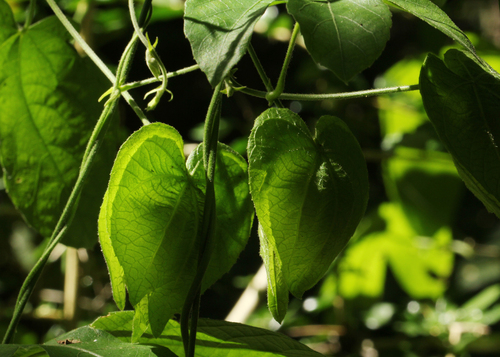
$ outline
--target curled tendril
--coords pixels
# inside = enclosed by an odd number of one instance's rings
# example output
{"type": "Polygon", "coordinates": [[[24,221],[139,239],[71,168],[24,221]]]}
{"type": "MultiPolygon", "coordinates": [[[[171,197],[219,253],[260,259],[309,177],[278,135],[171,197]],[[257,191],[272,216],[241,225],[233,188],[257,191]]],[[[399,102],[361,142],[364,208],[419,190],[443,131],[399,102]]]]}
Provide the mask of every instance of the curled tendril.
{"type": "Polygon", "coordinates": [[[155,78],[161,80],[162,82],[160,86],[150,91],[145,95],[144,99],[150,95],[156,93],[154,97],[148,104],[146,110],[151,110],[155,109],[164,93],[168,92],[171,96],[170,100],[173,100],[173,96],[172,92],[167,89],[167,82],[168,82],[166,69],[155,49],[158,43],[158,37],[153,45],[146,33],[147,45],[145,56],[146,63],[151,72],[155,78]]]}

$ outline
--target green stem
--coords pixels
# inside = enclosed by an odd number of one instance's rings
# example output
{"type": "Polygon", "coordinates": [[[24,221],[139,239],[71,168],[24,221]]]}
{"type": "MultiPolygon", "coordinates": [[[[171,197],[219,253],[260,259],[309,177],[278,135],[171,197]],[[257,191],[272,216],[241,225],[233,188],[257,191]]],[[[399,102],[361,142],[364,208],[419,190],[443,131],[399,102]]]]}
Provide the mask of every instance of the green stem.
{"type": "Polygon", "coordinates": [[[205,171],[206,187],[201,236],[204,240],[200,252],[199,261],[196,274],[191,285],[181,313],[181,333],[186,357],[193,357],[195,348],[197,320],[198,309],[195,304],[199,298],[203,277],[210,261],[214,246],[215,241],[216,211],[214,182],[218,140],[218,136],[220,117],[220,109],[222,97],[221,90],[223,82],[220,82],[215,89],[206,115],[203,148],[203,160],[205,171]],[[192,310],[193,314],[191,320],[191,330],[189,333],[189,316],[192,310]]]}
{"type": "MultiPolygon", "coordinates": [[[[80,35],[63,13],[54,0],[47,0],[48,5],[49,5],[63,25],[73,38],[81,47],[83,50],[115,87],[116,80],[115,76],[90,47],[80,35]]],[[[149,123],[145,115],[133,98],[128,92],[125,91],[120,93],[126,101],[145,125],[149,123]]]]}
{"type": "Polygon", "coordinates": [[[275,90],[270,92],[266,95],[266,99],[267,99],[269,103],[273,103],[281,94],[284,90],[287,71],[291,60],[297,37],[300,31],[300,27],[298,22],[296,22],[292,33],[287,51],[281,72],[276,86],[275,90]]]}
{"type": "Polygon", "coordinates": [[[26,30],[30,27],[33,20],[36,9],[36,0],[30,0],[30,3],[27,12],[27,14],[25,22],[23,29],[26,30]]]}
{"type": "MultiPolygon", "coordinates": [[[[248,52],[260,77],[263,82],[265,87],[266,87],[267,92],[273,92],[274,88],[261,63],[252,45],[250,44],[248,48],[248,52]]],[[[283,108],[282,104],[279,100],[275,100],[274,104],[278,107],[283,108]]]]}
{"type": "Polygon", "coordinates": [[[148,16],[152,10],[151,4],[152,6],[152,0],[145,0],[143,5],[141,11],[138,22],[140,28],[141,27],[146,27],[148,20],[148,16]]]}
{"type": "MultiPolygon", "coordinates": [[[[311,101],[316,101],[328,99],[351,99],[375,96],[379,95],[419,90],[419,86],[417,83],[413,85],[401,86],[367,90],[349,92],[326,94],[300,94],[284,93],[280,94],[278,98],[284,100],[311,101]]],[[[268,92],[261,91],[245,87],[233,80],[231,84],[235,87],[244,87],[238,90],[245,94],[261,98],[266,98],[268,92]]]]}
{"type": "MultiPolygon", "coordinates": [[[[147,79],[124,84],[119,87],[120,90],[129,90],[141,87],[147,85],[162,81],[164,76],[159,76],[158,78],[154,77],[147,79]]],[[[199,69],[199,65],[194,65],[175,71],[167,73],[167,77],[168,79],[194,71],[199,69]]]]}

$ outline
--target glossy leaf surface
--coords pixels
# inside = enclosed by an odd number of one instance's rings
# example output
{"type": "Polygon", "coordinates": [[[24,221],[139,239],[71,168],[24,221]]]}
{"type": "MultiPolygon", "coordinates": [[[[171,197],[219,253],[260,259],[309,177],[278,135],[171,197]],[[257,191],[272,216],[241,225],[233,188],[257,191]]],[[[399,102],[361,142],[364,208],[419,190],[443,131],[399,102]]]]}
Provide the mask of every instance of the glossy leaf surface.
{"type": "Polygon", "coordinates": [[[318,282],[352,235],[359,221],[363,216],[368,196],[368,184],[366,166],[358,143],[345,124],[338,118],[324,116],[318,121],[314,139],[301,118],[290,110],[271,108],[257,118],[249,140],[249,175],[251,192],[259,221],[266,236],[280,259],[284,280],[290,292],[298,297],[318,282]]]}
{"type": "Polygon", "coordinates": [[[500,125],[498,121],[498,114],[500,110],[500,104],[498,100],[500,93],[500,79],[487,72],[482,66],[462,52],[455,50],[449,50],[445,55],[444,62],[432,54],[428,56],[422,68],[420,78],[421,92],[425,109],[441,139],[452,156],[459,173],[467,186],[485,205],[487,209],[500,217],[500,192],[498,186],[500,174],[500,152],[498,146],[498,138],[500,134],[500,125]]]}
{"type": "MultiPolygon", "coordinates": [[[[106,90],[107,85],[104,77],[88,59],[82,59],[68,42],[70,36],[55,17],[46,18],[25,31],[18,31],[9,7],[4,1],[0,0],[0,88],[0,159],[4,172],[5,186],[13,202],[30,225],[46,237],[50,236],[69,196],[77,177],[86,143],[103,107],[97,100],[100,94],[106,90]]],[[[94,178],[92,183],[86,185],[79,201],[80,208],[76,214],[79,218],[70,227],[63,243],[74,246],[91,248],[97,241],[97,218],[100,202],[104,193],[109,172],[116,152],[115,141],[101,151],[89,176],[94,178]]]]}
{"type": "Polygon", "coordinates": [[[253,27],[273,0],[187,0],[185,7],[185,34],[190,42],[194,57],[201,69],[206,75],[210,83],[215,86],[228,75],[230,70],[235,66],[246,51],[253,31],[253,27]]]}
{"type": "MultiPolygon", "coordinates": [[[[129,293],[129,298],[137,313],[135,324],[134,337],[138,338],[150,323],[156,336],[160,332],[173,314],[180,311],[197,268],[199,251],[201,247],[200,229],[204,200],[205,180],[201,148],[195,151],[186,165],[183,153],[183,142],[177,131],[171,127],[160,123],[145,126],[131,136],[121,148],[113,169],[108,189],[100,214],[99,229],[103,249],[109,269],[117,304],[122,309],[125,301],[125,284],[129,293]]],[[[246,179],[246,162],[227,146],[220,144],[215,182],[217,199],[217,213],[218,217],[216,250],[205,276],[203,287],[207,288],[231,268],[248,240],[253,214],[246,179]]]]}
{"type": "MultiPolygon", "coordinates": [[[[322,356],[318,353],[313,351],[306,346],[282,334],[250,326],[222,321],[206,319],[199,319],[196,345],[196,356],[205,357],[222,357],[237,356],[264,357],[281,356],[285,357],[314,356],[322,356]]],[[[133,312],[125,311],[124,312],[112,313],[107,316],[97,319],[91,326],[109,333],[122,341],[129,341],[133,312]]],[[[140,344],[166,347],[178,355],[184,355],[179,325],[176,321],[169,321],[167,325],[159,337],[154,339],[149,330],[139,340],[140,344]]]]}
{"type": "Polygon", "coordinates": [[[342,81],[347,82],[354,76],[368,67],[380,56],[390,36],[391,14],[388,7],[380,0],[348,0],[332,1],[310,0],[288,0],[288,10],[300,25],[306,46],[314,61],[326,67],[335,73],[342,81]]]}

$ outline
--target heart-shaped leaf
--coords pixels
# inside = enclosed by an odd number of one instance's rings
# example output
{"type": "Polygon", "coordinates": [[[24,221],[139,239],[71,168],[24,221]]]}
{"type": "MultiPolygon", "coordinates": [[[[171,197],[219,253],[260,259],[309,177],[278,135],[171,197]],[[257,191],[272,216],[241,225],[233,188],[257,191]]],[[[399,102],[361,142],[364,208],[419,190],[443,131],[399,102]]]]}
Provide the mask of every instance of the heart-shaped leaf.
{"type": "Polygon", "coordinates": [[[233,66],[237,64],[246,51],[255,25],[273,0],[223,0],[217,1],[195,0],[187,0],[185,6],[185,34],[191,44],[194,57],[202,70],[206,75],[209,81],[214,87],[228,75],[233,66]]]}
{"type": "Polygon", "coordinates": [[[335,73],[342,81],[347,82],[358,73],[367,68],[380,56],[390,36],[391,14],[388,7],[380,0],[340,0],[336,1],[318,0],[289,0],[287,5],[289,13],[293,16],[300,25],[306,46],[314,61],[326,67],[335,73]]]}
{"type": "Polygon", "coordinates": [[[488,210],[500,217],[500,191],[498,184],[500,177],[500,153],[498,139],[500,135],[500,125],[498,119],[500,111],[500,79],[489,72],[475,60],[458,50],[450,50],[446,53],[443,61],[431,54],[426,58],[420,74],[420,89],[425,109],[440,138],[452,156],[457,170],[468,188],[484,203],[488,210]]]}
{"type": "MultiPolygon", "coordinates": [[[[97,100],[99,96],[109,85],[105,78],[88,58],[82,58],[68,42],[71,37],[56,17],[47,18],[28,28],[19,31],[7,2],[0,0],[0,90],[0,160],[4,173],[3,177],[8,194],[28,223],[45,237],[50,237],[61,214],[78,175],[81,162],[88,139],[103,107],[97,100]]],[[[86,182],[79,200],[78,218],[69,228],[63,243],[78,247],[93,247],[97,240],[97,218],[101,201],[106,188],[108,175],[116,153],[116,138],[112,132],[95,161],[89,176],[93,178],[91,183],[86,182]]]]}
{"type": "Polygon", "coordinates": [[[257,118],[249,140],[249,175],[251,191],[259,221],[272,249],[280,261],[284,282],[292,294],[298,297],[318,282],[352,235],[365,210],[368,196],[368,183],[366,165],[358,143],[345,124],[338,118],[327,116],[321,117],[316,126],[316,134],[313,138],[306,125],[299,116],[289,110],[272,108],[263,113],[257,118]]]}
{"type": "MultiPolygon", "coordinates": [[[[199,252],[201,245],[200,229],[204,201],[205,179],[201,148],[197,149],[190,158],[186,168],[181,137],[174,128],[160,123],[155,123],[144,127],[132,135],[121,148],[114,165],[99,220],[100,238],[109,269],[117,303],[120,308],[124,307],[126,285],[132,305],[139,311],[137,326],[150,324],[154,333],[159,334],[170,317],[181,309],[197,269],[199,252]],[[148,316],[139,316],[146,311],[148,316]]],[[[231,268],[248,239],[253,215],[246,179],[246,164],[243,158],[223,144],[219,144],[219,151],[215,181],[217,213],[216,248],[203,282],[203,288],[207,288],[231,268]]]]}

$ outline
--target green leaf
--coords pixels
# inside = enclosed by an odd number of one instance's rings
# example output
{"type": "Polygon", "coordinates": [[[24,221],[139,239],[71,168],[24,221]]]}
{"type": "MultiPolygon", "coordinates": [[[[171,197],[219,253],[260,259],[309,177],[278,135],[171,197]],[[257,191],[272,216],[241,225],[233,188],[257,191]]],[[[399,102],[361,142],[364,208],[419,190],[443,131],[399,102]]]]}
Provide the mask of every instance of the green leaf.
{"type": "Polygon", "coordinates": [[[110,216],[107,212],[108,200],[108,195],[106,191],[99,215],[99,241],[107,264],[112,290],[113,297],[117,306],[121,310],[125,309],[126,299],[126,290],[124,276],[124,272],[115,253],[111,242],[109,228],[109,220],[110,216]]]}
{"type": "MultiPolygon", "coordinates": [[[[199,253],[201,246],[201,219],[203,214],[205,179],[201,146],[196,149],[186,164],[184,159],[182,139],[175,129],[162,123],[146,125],[130,136],[120,150],[111,174],[109,185],[101,211],[99,222],[99,231],[103,249],[109,269],[117,303],[122,309],[125,302],[125,284],[129,293],[129,298],[137,313],[134,325],[134,341],[140,336],[147,325],[151,324],[154,334],[158,335],[174,313],[180,312],[197,269],[199,253]]],[[[203,282],[203,289],[207,288],[230,269],[243,249],[249,237],[253,215],[246,177],[246,164],[243,158],[225,145],[220,143],[215,182],[217,218],[215,251],[203,282]]]]}
{"type": "MultiPolygon", "coordinates": [[[[297,357],[322,356],[318,353],[313,351],[306,346],[282,334],[250,326],[222,321],[205,319],[200,319],[198,323],[196,346],[196,356],[205,357],[228,357],[233,356],[266,357],[276,356],[289,357],[297,357]]],[[[129,341],[133,316],[133,312],[125,312],[111,313],[105,317],[98,318],[91,326],[110,333],[122,341],[129,341]]],[[[149,331],[140,338],[140,344],[155,345],[166,347],[178,355],[184,355],[179,323],[171,320],[158,338],[154,338],[149,331]]]]}
{"type": "Polygon", "coordinates": [[[365,210],[368,197],[368,182],[365,162],[358,143],[345,124],[338,118],[327,116],[321,117],[316,126],[316,134],[313,138],[306,125],[299,116],[289,110],[272,108],[266,111],[257,118],[249,140],[249,176],[251,192],[259,220],[266,236],[281,262],[281,268],[285,283],[292,294],[298,297],[318,282],[352,235],[365,210]]]}
{"type": "Polygon", "coordinates": [[[369,234],[348,245],[344,257],[339,265],[339,293],[346,298],[353,298],[359,296],[377,297],[382,295],[385,278],[386,266],[390,267],[394,275],[401,286],[409,295],[416,299],[431,298],[435,299],[443,295],[446,288],[445,279],[449,277],[453,268],[453,253],[450,249],[452,238],[451,230],[445,225],[432,236],[424,236],[414,229],[405,212],[398,203],[385,203],[379,206],[378,214],[386,223],[386,230],[378,231],[369,234]]]}
{"type": "Polygon", "coordinates": [[[159,356],[166,357],[175,357],[176,355],[165,346],[149,344],[133,344],[122,341],[108,332],[86,326],[74,330],[60,336],[42,345],[0,345],[0,352],[3,357],[31,357],[29,356],[68,357],[92,356],[101,357],[155,357],[159,356]]]}
{"type": "MultiPolygon", "coordinates": [[[[0,0],[0,108],[0,160],[4,173],[5,186],[9,195],[28,223],[46,237],[50,236],[65,205],[77,177],[87,141],[102,109],[97,99],[107,86],[105,78],[94,66],[89,59],[82,59],[68,42],[71,37],[55,17],[48,18],[23,31],[19,31],[5,2],[0,0]]],[[[63,243],[79,247],[92,247],[97,239],[97,219],[100,202],[106,187],[106,177],[110,170],[116,149],[114,142],[103,148],[89,176],[97,178],[85,187],[79,200],[81,207],[77,214],[78,218],[70,227],[63,243]]]]}
{"type": "Polygon", "coordinates": [[[201,69],[206,75],[210,83],[214,87],[227,76],[232,68],[237,64],[248,48],[254,26],[273,0],[220,0],[216,1],[196,0],[187,0],[185,6],[185,33],[191,45],[194,57],[201,69]]]}
{"type": "Polygon", "coordinates": [[[485,70],[482,66],[462,52],[457,50],[449,50],[445,55],[444,62],[435,56],[430,54],[426,59],[421,71],[420,80],[421,92],[425,109],[439,136],[452,156],[459,173],[466,185],[485,205],[487,209],[500,217],[499,193],[498,182],[500,171],[500,151],[498,147],[498,137],[500,133],[500,125],[498,121],[498,114],[500,110],[500,80],[485,70]]]}
{"type": "MultiPolygon", "coordinates": [[[[247,164],[244,158],[225,144],[219,143],[214,183],[215,187],[217,222],[215,235],[217,239],[208,268],[203,279],[202,290],[205,290],[218,280],[223,275],[229,271],[246,245],[249,237],[254,216],[253,206],[249,192],[247,170],[247,164]]],[[[203,146],[201,143],[191,154],[186,164],[189,173],[199,188],[205,193],[205,172],[203,164],[203,146]]]]}
{"type": "Polygon", "coordinates": [[[473,45],[463,31],[455,25],[455,24],[439,6],[428,0],[384,0],[389,3],[419,18],[445,34],[456,41],[467,49],[475,57],[480,60],[476,53],[473,45]]]}
{"type": "Polygon", "coordinates": [[[342,81],[347,82],[357,74],[370,66],[381,54],[390,36],[391,14],[388,7],[380,0],[341,0],[337,1],[315,0],[289,0],[287,5],[289,13],[293,16],[300,25],[306,46],[314,61],[326,67],[335,73],[342,81]]]}
{"type": "Polygon", "coordinates": [[[289,300],[289,292],[283,277],[281,269],[281,262],[273,246],[269,241],[263,230],[262,225],[259,223],[258,231],[260,243],[260,254],[263,260],[266,269],[267,277],[267,283],[268,305],[270,311],[275,320],[280,323],[282,322],[287,312],[289,300]]]}
{"type": "MultiPolygon", "coordinates": [[[[186,295],[196,270],[198,252],[200,245],[198,233],[203,207],[203,194],[188,177],[183,152],[183,142],[177,131],[171,127],[160,123],[145,126],[130,136],[120,149],[112,171],[107,193],[107,204],[103,209],[108,219],[100,220],[100,231],[107,230],[115,254],[123,270],[130,301],[135,308],[145,296],[148,296],[149,321],[153,327],[155,334],[160,333],[169,318],[182,307],[186,295]]],[[[113,260],[108,259],[108,265],[114,264],[113,260]]]]}

